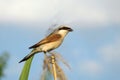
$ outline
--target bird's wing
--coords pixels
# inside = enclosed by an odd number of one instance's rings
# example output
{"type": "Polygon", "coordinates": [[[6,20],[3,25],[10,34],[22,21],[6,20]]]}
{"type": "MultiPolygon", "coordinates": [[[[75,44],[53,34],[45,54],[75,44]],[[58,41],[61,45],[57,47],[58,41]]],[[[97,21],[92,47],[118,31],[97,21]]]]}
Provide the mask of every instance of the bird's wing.
{"type": "Polygon", "coordinates": [[[53,42],[58,40],[62,37],[61,36],[60,34],[54,34],[47,36],[47,37],[36,44],[30,47],[29,48],[29,49],[38,47],[39,46],[43,44],[53,42]]]}

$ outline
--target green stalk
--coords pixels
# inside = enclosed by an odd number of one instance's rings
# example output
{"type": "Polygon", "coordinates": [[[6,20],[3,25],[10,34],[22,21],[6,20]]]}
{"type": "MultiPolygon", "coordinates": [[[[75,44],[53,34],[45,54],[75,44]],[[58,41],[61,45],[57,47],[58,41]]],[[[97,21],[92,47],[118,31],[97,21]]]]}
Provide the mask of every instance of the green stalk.
{"type": "Polygon", "coordinates": [[[19,80],[28,80],[29,74],[30,69],[32,61],[34,56],[31,57],[31,58],[26,61],[22,70],[21,74],[19,78],[19,80]]]}

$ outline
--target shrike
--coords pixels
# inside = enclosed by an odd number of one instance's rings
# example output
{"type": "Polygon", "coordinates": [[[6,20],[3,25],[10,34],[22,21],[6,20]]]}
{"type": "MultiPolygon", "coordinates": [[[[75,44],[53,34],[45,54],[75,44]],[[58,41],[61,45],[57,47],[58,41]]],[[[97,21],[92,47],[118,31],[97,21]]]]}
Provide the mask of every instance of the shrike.
{"type": "Polygon", "coordinates": [[[69,27],[65,26],[61,26],[59,27],[55,30],[49,35],[42,40],[36,44],[30,47],[29,48],[29,49],[33,49],[30,54],[29,54],[22,59],[19,63],[20,63],[27,60],[31,57],[37,53],[42,52],[46,53],[45,54],[50,51],[54,49],[59,47],[63,41],[65,37],[68,33],[69,32],[74,31],[69,27]]]}

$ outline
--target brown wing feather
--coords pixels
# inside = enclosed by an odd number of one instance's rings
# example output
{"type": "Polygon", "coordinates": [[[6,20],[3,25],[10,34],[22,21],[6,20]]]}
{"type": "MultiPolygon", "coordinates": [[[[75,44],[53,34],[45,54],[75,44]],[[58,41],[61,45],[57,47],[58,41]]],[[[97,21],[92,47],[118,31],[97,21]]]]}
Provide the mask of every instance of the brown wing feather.
{"type": "Polygon", "coordinates": [[[56,41],[60,39],[61,37],[61,35],[59,34],[54,34],[50,35],[36,44],[30,47],[29,48],[29,49],[38,47],[39,46],[43,44],[56,41]]]}

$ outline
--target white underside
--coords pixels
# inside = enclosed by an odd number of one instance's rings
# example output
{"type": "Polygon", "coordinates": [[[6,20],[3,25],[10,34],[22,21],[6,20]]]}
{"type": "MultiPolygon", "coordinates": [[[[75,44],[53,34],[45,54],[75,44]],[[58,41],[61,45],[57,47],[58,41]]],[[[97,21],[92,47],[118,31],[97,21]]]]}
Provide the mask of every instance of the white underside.
{"type": "Polygon", "coordinates": [[[39,51],[42,52],[46,51],[44,52],[46,52],[52,49],[52,50],[60,46],[62,42],[62,40],[58,40],[60,41],[57,41],[49,43],[42,45],[36,49],[39,51]]]}

